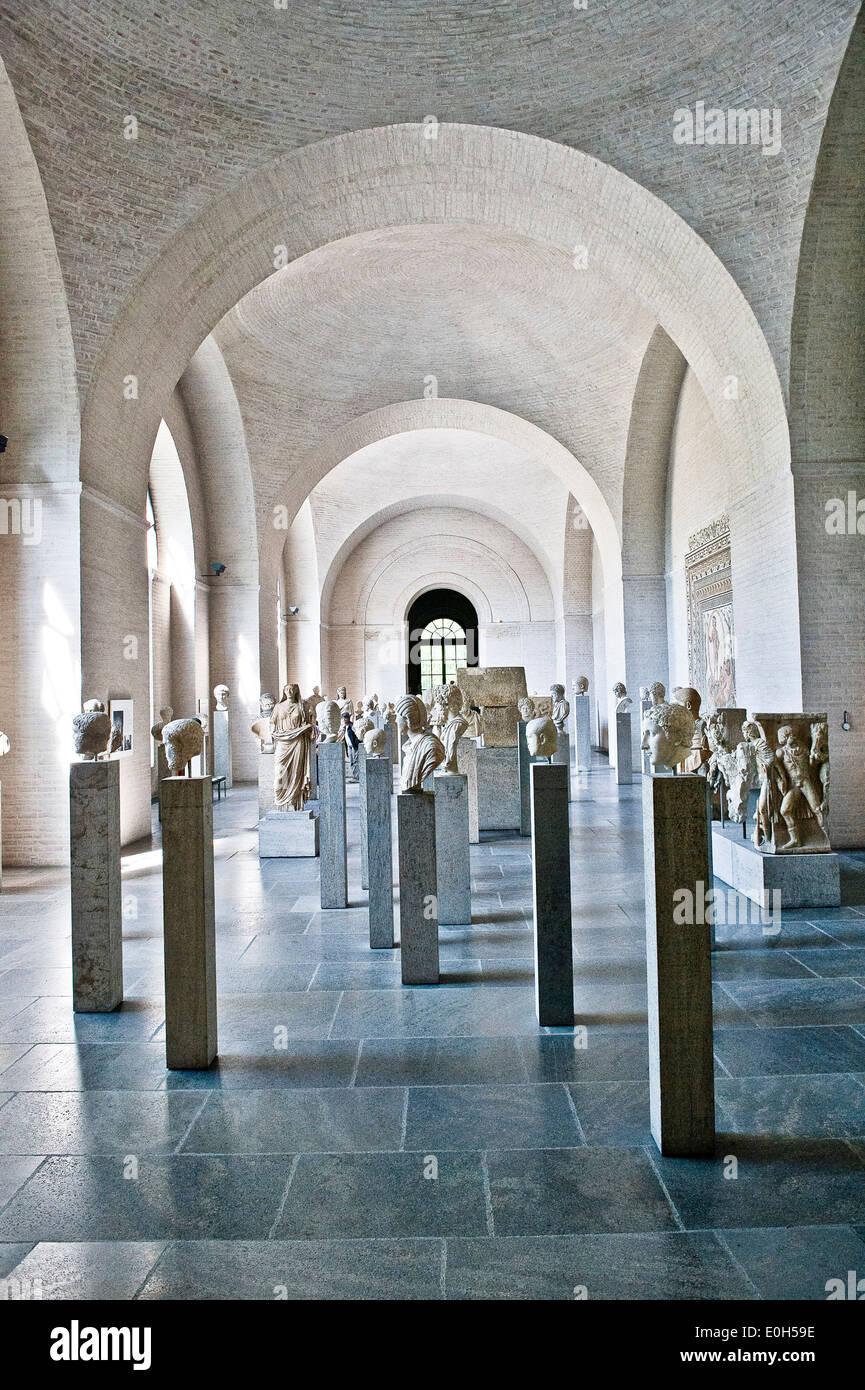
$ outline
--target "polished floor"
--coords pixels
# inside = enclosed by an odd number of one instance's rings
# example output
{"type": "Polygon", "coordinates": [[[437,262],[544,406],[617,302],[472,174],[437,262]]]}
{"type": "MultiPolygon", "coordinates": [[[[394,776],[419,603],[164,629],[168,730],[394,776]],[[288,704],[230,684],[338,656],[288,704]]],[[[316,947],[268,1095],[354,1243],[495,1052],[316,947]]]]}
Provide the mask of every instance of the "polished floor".
{"type": "Polygon", "coordinates": [[[533,1016],[530,846],[515,835],[490,836],[472,850],[473,924],[441,930],[442,984],[404,989],[397,951],[370,951],[359,869],[356,787],[349,788],[350,908],[320,911],[316,861],[258,861],[253,791],[240,787],[215,806],[219,1062],[205,1073],[166,1073],[164,1065],[159,844],[124,856],[124,1007],[113,1015],[72,1015],[70,992],[68,883],[62,871],[7,870],[0,906],[0,1280],[5,1297],[80,1298],[825,1299],[827,1280],[865,1273],[865,854],[842,856],[843,908],[783,913],[781,933],[766,936],[758,923],[719,927],[715,964],[717,1156],[709,1161],[662,1159],[649,1136],[640,787],[618,788],[601,761],[592,773],[574,781],[572,840],[576,1029],[541,1029],[533,1016]]]}

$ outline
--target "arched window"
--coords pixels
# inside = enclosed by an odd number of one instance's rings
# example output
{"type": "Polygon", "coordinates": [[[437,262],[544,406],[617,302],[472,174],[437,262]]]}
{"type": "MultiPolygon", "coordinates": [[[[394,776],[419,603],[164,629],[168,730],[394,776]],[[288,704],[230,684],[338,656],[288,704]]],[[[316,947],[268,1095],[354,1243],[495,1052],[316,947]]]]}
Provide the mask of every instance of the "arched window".
{"type": "Polygon", "coordinates": [[[467,665],[467,640],[465,630],[453,620],[448,618],[438,618],[427,624],[422,632],[420,642],[421,687],[425,689],[456,680],[457,669],[467,665]]]}

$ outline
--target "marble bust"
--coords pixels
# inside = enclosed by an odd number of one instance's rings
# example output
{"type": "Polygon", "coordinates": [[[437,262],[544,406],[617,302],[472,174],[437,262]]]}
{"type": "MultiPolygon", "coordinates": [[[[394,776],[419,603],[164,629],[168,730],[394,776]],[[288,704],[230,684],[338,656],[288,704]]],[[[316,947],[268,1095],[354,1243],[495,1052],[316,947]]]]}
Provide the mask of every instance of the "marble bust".
{"type": "Polygon", "coordinates": [[[690,753],[684,761],[682,770],[686,772],[699,772],[710,760],[713,753],[706,734],[705,722],[700,716],[701,696],[696,689],[688,687],[677,687],[673,690],[671,698],[674,703],[680,704],[687,708],[695,721],[690,753]]]}
{"type": "Polygon", "coordinates": [[[558,740],[557,726],[551,717],[530,720],[526,726],[526,737],[528,749],[531,756],[551,759],[556,752],[558,740]]]}
{"type": "Polygon", "coordinates": [[[519,698],[517,705],[521,720],[527,723],[535,718],[534,703],[529,696],[519,698]]]}
{"type": "Polygon", "coordinates": [[[683,762],[690,750],[695,721],[689,711],[682,705],[662,700],[653,704],[645,713],[643,721],[643,735],[640,748],[648,752],[653,767],[673,769],[683,762]]]}
{"type": "Polygon", "coordinates": [[[627,712],[630,708],[632,701],[627,692],[625,684],[621,682],[617,682],[613,688],[613,695],[616,701],[616,713],[623,712],[627,712]]]}
{"type": "Polygon", "coordinates": [[[424,781],[446,758],[445,748],[438,737],[428,731],[426,708],[422,699],[412,695],[404,695],[396,704],[397,717],[405,727],[407,734],[401,780],[401,790],[405,793],[422,793],[424,781]]]}
{"type": "Polygon", "coordinates": [[[441,736],[446,755],[446,761],[441,771],[451,773],[458,773],[457,756],[458,744],[468,727],[468,722],[462,714],[463,696],[459,686],[452,682],[441,688],[443,705],[446,717],[445,722],[440,726],[441,736]]]}
{"type": "Polygon", "coordinates": [[[552,698],[552,720],[558,733],[564,733],[567,719],[570,711],[570,704],[564,697],[565,693],[564,686],[555,682],[550,687],[550,694],[552,698]]]}
{"type": "Polygon", "coordinates": [[[582,695],[588,693],[589,685],[589,681],[587,677],[583,675],[577,678],[573,683],[573,687],[577,694],[582,695]]]}
{"type": "MultiPolygon", "coordinates": [[[[347,697],[347,689],[344,685],[340,685],[337,689],[335,704],[336,703],[341,714],[344,709],[349,709],[350,713],[353,709],[352,703],[347,697]]],[[[324,704],[329,703],[324,700],[324,704]]],[[[316,708],[320,709],[321,705],[316,708]]],[[[320,719],[319,723],[321,727],[320,719]]]]}
{"type": "Polygon", "coordinates": [[[258,717],[250,726],[251,731],[260,742],[260,752],[270,754],[274,752],[274,744],[271,726],[271,715],[276,703],[275,697],[270,692],[261,692],[259,700],[260,711],[258,717]]]}
{"type": "MultiPolygon", "coordinates": [[[[338,700],[324,700],[316,708],[316,718],[320,734],[320,742],[329,743],[338,741],[341,733],[341,718],[342,710],[338,700]]],[[[348,709],[348,702],[344,702],[346,708],[348,709]]],[[[346,687],[340,687],[344,692],[346,687]]]]}
{"type": "Polygon", "coordinates": [[[229,689],[226,684],[219,684],[213,689],[213,694],[215,702],[215,707],[217,710],[224,711],[228,709],[229,689]]]}
{"type": "Polygon", "coordinates": [[[384,754],[387,741],[387,735],[385,729],[372,727],[363,735],[363,743],[367,758],[381,758],[384,754]]]}
{"type": "Polygon", "coordinates": [[[193,718],[179,718],[164,725],[162,731],[169,776],[183,776],[190,761],[202,753],[204,745],[204,733],[200,720],[193,718]]]}

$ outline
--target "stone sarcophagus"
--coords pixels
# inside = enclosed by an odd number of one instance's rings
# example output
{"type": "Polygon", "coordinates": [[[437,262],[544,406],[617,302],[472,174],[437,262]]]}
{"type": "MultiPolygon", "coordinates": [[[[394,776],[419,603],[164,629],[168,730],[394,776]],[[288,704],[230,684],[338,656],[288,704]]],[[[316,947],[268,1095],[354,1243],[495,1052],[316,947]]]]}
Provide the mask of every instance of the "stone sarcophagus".
{"type": "Polygon", "coordinates": [[[519,700],[527,696],[525,669],[521,667],[476,667],[460,669],[457,674],[457,683],[463,695],[464,708],[479,707],[484,747],[516,747],[518,742],[519,700]]]}

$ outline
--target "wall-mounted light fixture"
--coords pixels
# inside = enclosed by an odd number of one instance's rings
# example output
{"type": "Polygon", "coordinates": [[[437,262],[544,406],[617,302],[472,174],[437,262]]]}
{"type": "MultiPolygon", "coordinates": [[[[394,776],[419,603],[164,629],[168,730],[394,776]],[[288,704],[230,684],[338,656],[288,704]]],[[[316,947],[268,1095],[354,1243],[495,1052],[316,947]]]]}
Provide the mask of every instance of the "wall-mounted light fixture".
{"type": "Polygon", "coordinates": [[[850,731],[851,727],[848,716],[848,711],[844,710],[843,717],[841,727],[843,731],[850,731]]]}

